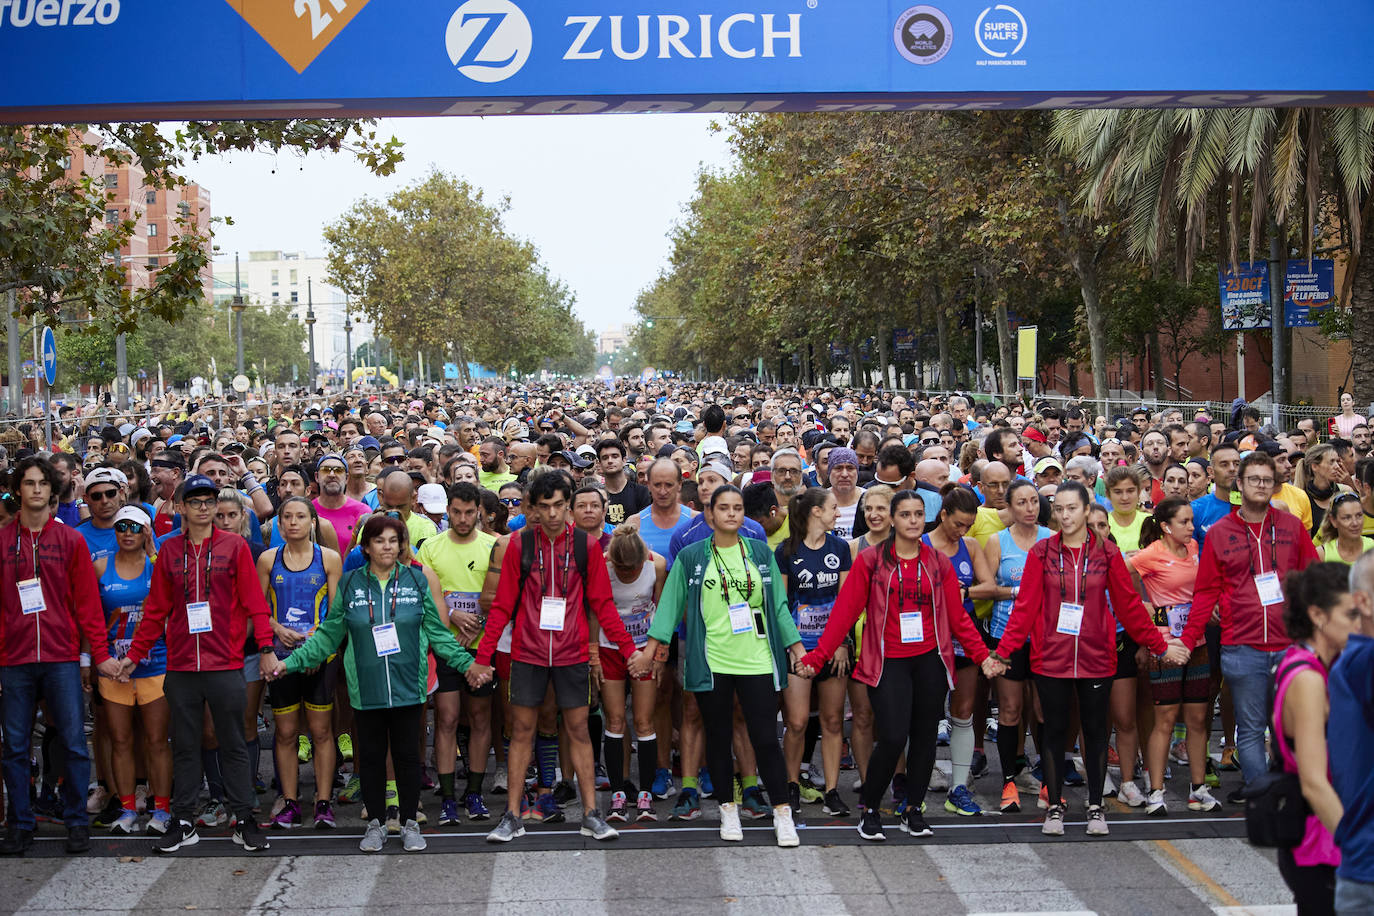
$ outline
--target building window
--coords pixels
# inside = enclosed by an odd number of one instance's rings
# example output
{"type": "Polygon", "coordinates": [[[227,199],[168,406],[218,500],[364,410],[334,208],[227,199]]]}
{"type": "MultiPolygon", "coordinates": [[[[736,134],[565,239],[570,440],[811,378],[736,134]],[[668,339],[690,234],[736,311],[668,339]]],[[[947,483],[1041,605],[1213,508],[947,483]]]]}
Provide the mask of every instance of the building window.
{"type": "Polygon", "coordinates": [[[154,190],[150,190],[145,193],[145,203],[150,206],[155,205],[156,203],[156,196],[157,192],[154,190]]]}
{"type": "Polygon", "coordinates": [[[158,225],[155,223],[149,223],[147,227],[147,237],[158,237],[158,225]]]}
{"type": "Polygon", "coordinates": [[[104,185],[107,189],[118,188],[118,173],[104,173],[104,185]]]}
{"type": "Polygon", "coordinates": [[[289,280],[292,285],[296,285],[298,282],[298,271],[295,269],[291,269],[289,272],[289,280]]]}
{"type": "Polygon", "coordinates": [[[148,259],[147,266],[150,268],[156,268],[160,267],[160,257],[149,257],[148,259]]]}
{"type": "Polygon", "coordinates": [[[183,217],[189,216],[190,212],[190,207],[189,202],[183,201],[178,203],[178,210],[183,217]]]}
{"type": "Polygon", "coordinates": [[[279,270],[271,270],[270,275],[271,281],[271,285],[275,286],[279,285],[279,270]]]}
{"type": "Polygon", "coordinates": [[[274,300],[278,300],[280,296],[279,292],[274,291],[271,295],[274,300]]]}
{"type": "Polygon", "coordinates": [[[298,302],[298,292],[293,290],[290,294],[290,300],[293,304],[298,302]]]}
{"type": "Polygon", "coordinates": [[[107,224],[112,225],[119,223],[119,211],[116,209],[106,209],[105,219],[107,224]]]}

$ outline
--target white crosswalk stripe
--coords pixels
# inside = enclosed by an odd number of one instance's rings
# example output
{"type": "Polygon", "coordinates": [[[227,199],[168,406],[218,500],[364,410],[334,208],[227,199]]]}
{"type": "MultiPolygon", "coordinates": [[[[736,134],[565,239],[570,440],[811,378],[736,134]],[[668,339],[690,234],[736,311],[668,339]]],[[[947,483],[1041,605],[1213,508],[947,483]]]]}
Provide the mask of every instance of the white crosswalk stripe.
{"type": "Polygon", "coordinates": [[[923,847],[925,852],[969,912],[1010,912],[1024,909],[1027,900],[1033,900],[1040,911],[1080,912],[1086,909],[1081,899],[1048,870],[1029,845],[969,845],[953,847],[923,847]]]}
{"type": "MultiPolygon", "coordinates": [[[[81,858],[67,861],[17,913],[22,914],[51,913],[55,911],[78,912],[98,910],[119,913],[132,911],[144,895],[163,875],[171,863],[167,859],[145,858],[140,861],[122,861],[116,858],[81,858]]],[[[0,911],[7,909],[4,901],[0,899],[0,911]]],[[[0,881],[0,887],[6,886],[6,881],[0,881]]]]}
{"type": "Polygon", "coordinates": [[[506,916],[512,907],[537,905],[542,914],[582,914],[592,911],[591,907],[604,900],[606,876],[606,852],[599,850],[534,853],[506,851],[495,854],[487,899],[489,916],[506,916]]]}

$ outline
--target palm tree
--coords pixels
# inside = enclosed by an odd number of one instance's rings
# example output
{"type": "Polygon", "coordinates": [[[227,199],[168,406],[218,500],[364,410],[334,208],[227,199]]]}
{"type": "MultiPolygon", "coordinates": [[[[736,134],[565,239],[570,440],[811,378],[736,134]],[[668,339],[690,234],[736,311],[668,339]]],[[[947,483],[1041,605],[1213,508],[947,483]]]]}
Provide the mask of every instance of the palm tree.
{"type": "MultiPolygon", "coordinates": [[[[1304,249],[1312,254],[1312,228],[1323,200],[1334,199],[1342,236],[1349,239],[1350,253],[1340,300],[1350,308],[1354,352],[1374,352],[1374,257],[1361,258],[1362,251],[1374,242],[1374,108],[1245,109],[1197,109],[1065,110],[1055,114],[1053,136],[1060,149],[1084,170],[1079,199],[1092,212],[1114,204],[1126,214],[1128,251],[1155,262],[1174,232],[1179,273],[1187,276],[1205,235],[1206,213],[1215,202],[1223,210],[1227,257],[1237,262],[1242,231],[1248,235],[1249,258],[1253,261],[1262,233],[1279,231],[1297,218],[1304,249]],[[1248,201],[1249,228],[1241,225],[1248,201]]],[[[1355,360],[1355,399],[1360,403],[1374,402],[1374,362],[1355,360]]]]}

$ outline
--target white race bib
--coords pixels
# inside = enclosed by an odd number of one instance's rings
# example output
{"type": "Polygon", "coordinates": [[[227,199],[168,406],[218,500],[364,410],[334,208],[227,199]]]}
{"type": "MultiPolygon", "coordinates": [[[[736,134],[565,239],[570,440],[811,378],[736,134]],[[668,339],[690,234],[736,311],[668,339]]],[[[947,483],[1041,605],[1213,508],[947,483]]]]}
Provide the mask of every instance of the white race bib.
{"type": "Polygon", "coordinates": [[[1171,606],[1167,610],[1167,615],[1171,637],[1182,637],[1187,624],[1191,607],[1190,602],[1171,606]]]}
{"type": "Polygon", "coordinates": [[[190,634],[195,635],[212,632],[212,624],[209,602],[195,602],[187,605],[188,630],[190,634]]]}
{"type": "Polygon", "coordinates": [[[829,602],[819,605],[811,605],[799,602],[797,607],[798,613],[798,619],[797,624],[799,632],[805,635],[811,635],[818,636],[823,632],[833,606],[833,602],[829,602]]]}
{"type": "Polygon", "coordinates": [[[1057,628],[1057,633],[1076,636],[1080,634],[1084,610],[1083,604],[1063,602],[1060,607],[1057,628]]]}
{"type": "Polygon", "coordinates": [[[396,628],[394,622],[372,626],[375,647],[378,656],[383,657],[399,653],[400,649],[396,628]]]}
{"type": "Polygon", "coordinates": [[[563,631],[564,623],[566,607],[566,598],[543,597],[541,601],[540,616],[540,629],[548,631],[563,631]]]}
{"type": "Polygon", "coordinates": [[[1276,572],[1272,571],[1254,576],[1254,580],[1261,603],[1266,606],[1282,603],[1284,598],[1280,581],[1276,572]]]}
{"type": "Polygon", "coordinates": [[[479,600],[479,593],[473,593],[452,591],[443,593],[449,612],[456,611],[480,616],[479,600]]]}
{"type": "Polygon", "coordinates": [[[132,639],[119,639],[113,641],[114,649],[114,657],[118,660],[122,660],[126,658],[131,647],[132,639]]]}
{"type": "Polygon", "coordinates": [[[732,634],[741,634],[749,632],[753,629],[753,616],[747,603],[739,602],[730,604],[728,608],[732,634]]]}
{"type": "Polygon", "coordinates": [[[22,613],[27,615],[44,611],[46,608],[40,580],[36,578],[22,580],[17,583],[22,613]]]}
{"type": "Polygon", "coordinates": [[[899,618],[901,642],[905,644],[924,642],[924,625],[922,615],[918,610],[911,612],[901,612],[899,618]]]}

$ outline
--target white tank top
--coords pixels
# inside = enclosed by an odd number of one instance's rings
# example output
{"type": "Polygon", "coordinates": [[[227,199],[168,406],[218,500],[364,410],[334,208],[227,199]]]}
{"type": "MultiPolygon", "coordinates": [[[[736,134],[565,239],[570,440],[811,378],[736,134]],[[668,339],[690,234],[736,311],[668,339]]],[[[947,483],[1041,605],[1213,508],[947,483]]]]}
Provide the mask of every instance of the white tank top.
{"type": "MultiPolygon", "coordinates": [[[[614,601],[623,623],[637,647],[641,648],[646,644],[655,608],[653,598],[656,576],[654,562],[650,559],[645,562],[638,577],[630,583],[623,583],[608,562],[608,570],[614,601]]],[[[601,646],[614,649],[616,645],[602,631],[598,640],[601,646]]]]}

